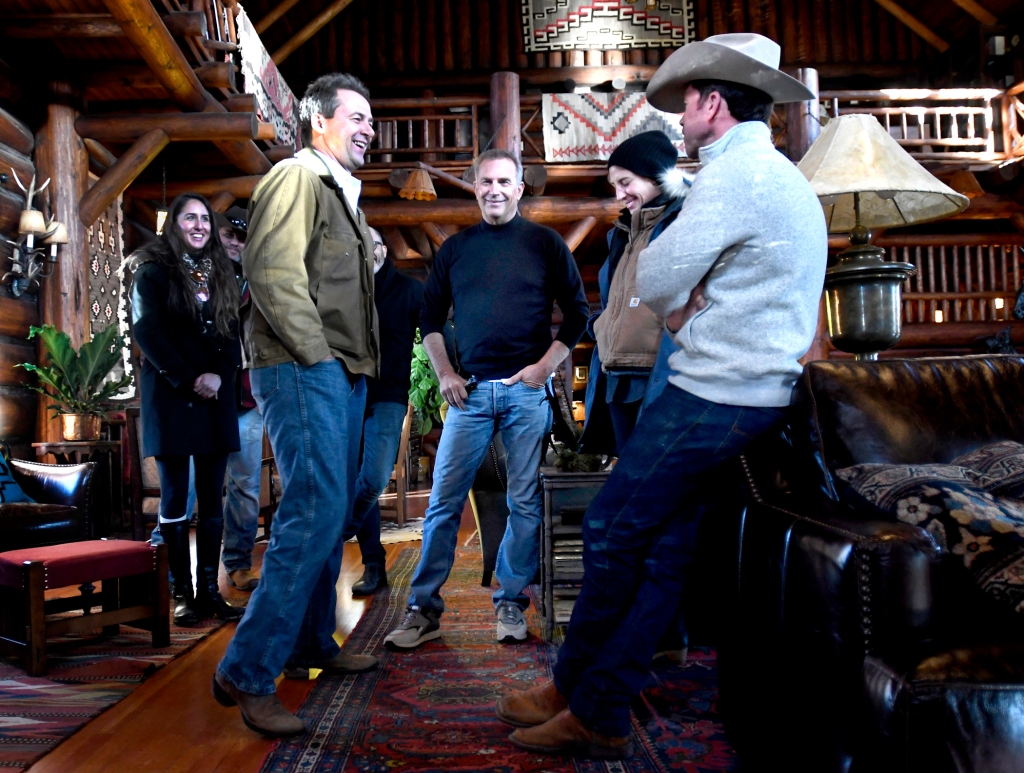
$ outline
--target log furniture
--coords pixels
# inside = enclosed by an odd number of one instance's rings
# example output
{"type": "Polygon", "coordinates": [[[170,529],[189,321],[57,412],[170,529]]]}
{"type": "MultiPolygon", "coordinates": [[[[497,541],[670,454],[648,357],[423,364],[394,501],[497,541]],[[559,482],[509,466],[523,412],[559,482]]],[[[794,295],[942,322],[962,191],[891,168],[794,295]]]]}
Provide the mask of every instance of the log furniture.
{"type": "Polygon", "coordinates": [[[153,647],[169,647],[170,607],[166,545],[155,547],[131,541],[96,540],[0,553],[0,642],[24,655],[30,676],[41,676],[47,671],[46,639],[65,634],[102,629],[105,635],[116,635],[120,623],[151,630],[153,647]],[[45,591],[80,585],[81,595],[44,600],[45,591]],[[81,609],[81,616],[46,617],[81,609]],[[94,581],[102,581],[102,589],[97,597],[93,595],[94,581]],[[102,605],[102,612],[92,613],[95,605],[102,605]]]}

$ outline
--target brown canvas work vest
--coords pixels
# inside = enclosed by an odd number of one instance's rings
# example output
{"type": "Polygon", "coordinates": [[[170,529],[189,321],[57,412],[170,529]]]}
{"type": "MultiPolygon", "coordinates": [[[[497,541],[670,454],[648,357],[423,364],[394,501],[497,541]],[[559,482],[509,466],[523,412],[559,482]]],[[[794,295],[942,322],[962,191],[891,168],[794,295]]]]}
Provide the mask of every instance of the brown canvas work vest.
{"type": "MultiPolygon", "coordinates": [[[[640,209],[632,214],[629,239],[611,280],[607,307],[594,324],[602,370],[633,368],[652,368],[655,363],[664,321],[640,301],[636,287],[637,262],[640,254],[648,245],[652,231],[665,212],[665,206],[640,209]]],[[[616,222],[616,227],[624,228],[623,224],[616,222]]]]}

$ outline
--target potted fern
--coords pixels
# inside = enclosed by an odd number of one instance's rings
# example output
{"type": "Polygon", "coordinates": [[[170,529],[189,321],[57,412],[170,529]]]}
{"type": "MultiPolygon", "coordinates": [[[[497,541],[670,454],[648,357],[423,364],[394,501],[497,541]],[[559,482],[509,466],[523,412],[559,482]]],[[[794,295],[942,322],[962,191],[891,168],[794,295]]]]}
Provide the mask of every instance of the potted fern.
{"type": "Polygon", "coordinates": [[[29,340],[39,335],[46,352],[49,365],[22,363],[18,365],[35,374],[40,384],[31,388],[58,403],[48,407],[61,417],[64,441],[95,440],[99,438],[102,419],[107,418],[102,404],[131,382],[131,375],[115,380],[106,380],[120,360],[123,343],[116,326],[112,325],[75,350],[68,335],[51,325],[30,328],[29,340]]]}

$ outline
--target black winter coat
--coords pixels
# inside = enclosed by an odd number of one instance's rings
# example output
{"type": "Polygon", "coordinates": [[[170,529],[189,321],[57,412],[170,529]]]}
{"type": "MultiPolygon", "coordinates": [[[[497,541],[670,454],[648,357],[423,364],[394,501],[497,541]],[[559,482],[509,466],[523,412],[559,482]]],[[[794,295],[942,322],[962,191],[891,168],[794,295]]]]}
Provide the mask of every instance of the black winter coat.
{"type": "Polygon", "coordinates": [[[411,359],[416,329],[418,325],[424,290],[423,284],[399,272],[387,257],[374,278],[374,298],[377,311],[380,348],[380,379],[367,378],[367,404],[379,402],[393,402],[405,405],[409,400],[411,359]]]}
{"type": "Polygon", "coordinates": [[[203,304],[203,321],[198,320],[171,307],[169,301],[171,287],[168,270],[157,262],[136,260],[131,295],[134,340],[142,351],[140,378],[143,456],[209,454],[234,452],[240,449],[234,380],[236,368],[240,365],[240,349],[237,336],[228,338],[219,333],[212,321],[209,303],[203,304]],[[202,399],[192,387],[197,377],[206,372],[218,374],[223,380],[216,399],[202,399]]]}

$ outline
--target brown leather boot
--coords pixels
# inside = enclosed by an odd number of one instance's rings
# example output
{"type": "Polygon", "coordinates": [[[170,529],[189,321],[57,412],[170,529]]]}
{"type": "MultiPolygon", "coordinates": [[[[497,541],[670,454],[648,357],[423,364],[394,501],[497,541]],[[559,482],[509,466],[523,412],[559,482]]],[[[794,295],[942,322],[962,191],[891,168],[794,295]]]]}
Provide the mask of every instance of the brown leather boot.
{"type": "Polygon", "coordinates": [[[215,674],[213,680],[213,694],[218,703],[225,707],[238,706],[244,723],[251,729],[269,738],[277,738],[302,734],[306,730],[304,721],[286,710],[275,693],[261,696],[243,692],[221,678],[219,674],[215,674]]]}
{"type": "Polygon", "coordinates": [[[349,654],[341,652],[329,660],[322,662],[318,666],[326,676],[338,676],[363,673],[372,670],[377,667],[379,661],[376,657],[368,655],[349,654]]]}
{"type": "Polygon", "coordinates": [[[546,684],[499,698],[495,705],[495,712],[500,720],[515,727],[533,727],[547,722],[568,706],[568,701],[558,691],[552,680],[546,684]]]}
{"type": "Polygon", "coordinates": [[[542,725],[529,728],[521,728],[515,731],[509,736],[509,740],[518,747],[535,752],[566,755],[602,759],[626,759],[632,756],[633,751],[632,742],[629,736],[619,737],[612,737],[600,735],[588,729],[567,708],[542,725]]]}

